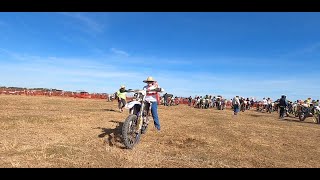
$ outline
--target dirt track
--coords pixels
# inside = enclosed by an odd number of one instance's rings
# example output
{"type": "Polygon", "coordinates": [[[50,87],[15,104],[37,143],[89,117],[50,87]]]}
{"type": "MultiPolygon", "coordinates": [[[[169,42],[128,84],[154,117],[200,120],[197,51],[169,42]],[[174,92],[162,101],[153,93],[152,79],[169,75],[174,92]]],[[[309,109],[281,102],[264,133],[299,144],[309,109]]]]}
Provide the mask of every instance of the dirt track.
{"type": "Polygon", "coordinates": [[[278,114],[269,114],[256,112],[251,110],[234,117],[231,110],[219,111],[215,109],[197,109],[182,105],[171,107],[159,106],[159,113],[162,131],[157,133],[152,123],[146,135],[142,136],[141,142],[132,150],[124,149],[120,136],[122,123],[127,116],[127,112],[121,113],[117,111],[116,103],[99,100],[50,97],[32,97],[13,95],[0,95],[0,167],[320,167],[320,125],[314,124],[310,117],[303,123],[294,118],[288,118],[281,120],[277,119],[278,114]]]}

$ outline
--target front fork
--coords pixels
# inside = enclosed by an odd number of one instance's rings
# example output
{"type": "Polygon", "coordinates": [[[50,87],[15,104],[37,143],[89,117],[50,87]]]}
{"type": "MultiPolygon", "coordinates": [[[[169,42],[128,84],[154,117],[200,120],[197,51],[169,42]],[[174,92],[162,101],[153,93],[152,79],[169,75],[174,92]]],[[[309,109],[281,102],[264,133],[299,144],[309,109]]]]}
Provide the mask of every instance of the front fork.
{"type": "Polygon", "coordinates": [[[139,133],[140,129],[141,130],[144,120],[144,118],[147,118],[146,120],[146,123],[148,123],[148,117],[147,117],[148,115],[149,110],[151,107],[151,103],[149,104],[148,109],[145,109],[146,105],[144,104],[147,102],[143,102],[145,103],[142,103],[140,111],[138,115],[138,117],[136,129],[136,133],[139,133]]]}
{"type": "Polygon", "coordinates": [[[134,132],[139,133],[140,129],[141,131],[143,120],[143,114],[145,106],[145,103],[142,103],[140,110],[138,114],[138,118],[137,122],[136,131],[134,132]]]}

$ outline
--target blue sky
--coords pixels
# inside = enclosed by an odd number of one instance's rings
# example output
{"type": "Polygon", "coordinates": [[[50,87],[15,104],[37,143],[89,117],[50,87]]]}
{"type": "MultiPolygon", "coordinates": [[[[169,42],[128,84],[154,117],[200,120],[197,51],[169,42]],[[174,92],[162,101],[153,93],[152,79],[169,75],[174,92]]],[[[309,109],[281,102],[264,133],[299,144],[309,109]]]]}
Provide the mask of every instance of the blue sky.
{"type": "Polygon", "coordinates": [[[36,87],[55,88],[73,91],[80,90],[85,90],[89,92],[111,93],[116,91],[122,84],[129,88],[136,89],[141,88],[145,85],[142,81],[152,75],[167,92],[179,96],[190,96],[210,94],[215,95],[220,94],[229,98],[237,95],[261,99],[265,97],[278,98],[284,93],[291,100],[308,98],[319,99],[320,85],[319,74],[320,60],[320,13],[255,13],[185,12],[170,13],[134,12],[108,12],[71,13],[57,12],[27,12],[23,13],[1,12],[0,17],[0,86],[36,87]]]}

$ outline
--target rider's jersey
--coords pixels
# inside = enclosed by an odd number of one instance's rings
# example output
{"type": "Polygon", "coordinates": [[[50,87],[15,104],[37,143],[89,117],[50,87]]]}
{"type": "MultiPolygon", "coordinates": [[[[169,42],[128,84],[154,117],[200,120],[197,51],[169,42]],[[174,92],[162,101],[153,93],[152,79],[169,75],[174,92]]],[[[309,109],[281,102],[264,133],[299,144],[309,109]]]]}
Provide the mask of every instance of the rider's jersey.
{"type": "MultiPolygon", "coordinates": [[[[151,102],[157,102],[157,92],[147,92],[145,99],[146,101],[151,102]]],[[[148,85],[147,85],[143,87],[143,90],[153,90],[157,88],[160,88],[160,87],[158,84],[157,86],[153,85],[149,87],[148,85]]],[[[161,92],[165,91],[161,88],[163,90],[161,92]]]]}

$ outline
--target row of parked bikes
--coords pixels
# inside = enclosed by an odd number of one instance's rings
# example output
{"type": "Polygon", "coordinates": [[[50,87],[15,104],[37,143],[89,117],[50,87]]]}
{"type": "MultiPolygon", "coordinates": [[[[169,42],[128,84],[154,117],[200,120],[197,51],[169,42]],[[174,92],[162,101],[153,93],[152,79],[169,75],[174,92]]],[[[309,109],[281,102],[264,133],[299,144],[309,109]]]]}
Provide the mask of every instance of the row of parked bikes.
{"type": "Polygon", "coordinates": [[[295,117],[299,117],[300,122],[301,121],[304,121],[306,118],[311,117],[315,123],[320,124],[320,107],[318,106],[311,106],[309,107],[301,105],[298,105],[297,111],[293,111],[291,110],[287,112],[295,115],[295,117]]]}
{"type": "MultiPolygon", "coordinates": [[[[312,118],[313,122],[320,124],[320,107],[318,106],[314,106],[312,103],[309,107],[305,104],[289,104],[289,105],[285,110],[287,111],[285,112],[287,116],[293,115],[295,117],[299,118],[299,121],[305,121],[306,118],[312,118]]],[[[275,103],[271,105],[257,105],[257,111],[262,112],[264,111],[268,113],[277,112],[279,111],[278,104],[275,103]]]]}

